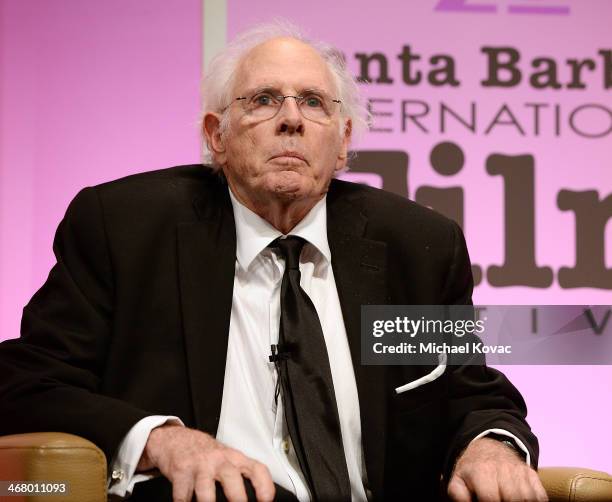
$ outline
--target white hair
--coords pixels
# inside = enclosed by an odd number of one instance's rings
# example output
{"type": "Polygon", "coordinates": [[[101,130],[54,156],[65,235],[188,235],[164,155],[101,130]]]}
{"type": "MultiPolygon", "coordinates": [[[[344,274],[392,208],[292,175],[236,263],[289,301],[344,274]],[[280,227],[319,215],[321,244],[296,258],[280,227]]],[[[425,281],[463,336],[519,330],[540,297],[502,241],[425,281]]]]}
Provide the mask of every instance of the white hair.
{"type": "MultiPolygon", "coordinates": [[[[243,57],[253,48],[269,40],[277,38],[292,38],[306,44],[314,49],[327,64],[334,81],[338,97],[341,102],[341,118],[351,120],[351,139],[359,139],[370,125],[371,115],[364,103],[362,96],[355,80],[348,70],[342,52],[327,43],[309,40],[298,27],[285,20],[276,20],[270,23],[259,24],[240,34],[212,59],[202,81],[201,93],[202,103],[201,121],[208,112],[223,113],[221,124],[221,132],[230,126],[226,110],[232,99],[231,92],[238,67],[243,57]]],[[[203,162],[212,165],[214,169],[218,169],[215,163],[205,137],[203,137],[202,154],[203,162]]],[[[345,133],[345,119],[340,124],[340,136],[345,133]]]]}

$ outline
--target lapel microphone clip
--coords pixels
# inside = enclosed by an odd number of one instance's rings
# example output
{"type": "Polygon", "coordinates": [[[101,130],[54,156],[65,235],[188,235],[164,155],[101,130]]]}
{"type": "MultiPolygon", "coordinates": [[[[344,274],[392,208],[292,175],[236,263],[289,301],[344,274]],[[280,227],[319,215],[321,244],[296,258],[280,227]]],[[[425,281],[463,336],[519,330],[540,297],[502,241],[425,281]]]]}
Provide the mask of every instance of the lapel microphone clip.
{"type": "Polygon", "coordinates": [[[291,349],[285,344],[274,344],[270,346],[272,354],[268,357],[270,362],[274,363],[275,367],[277,371],[277,378],[274,399],[276,406],[278,403],[278,398],[280,394],[281,388],[282,368],[281,362],[286,361],[291,358],[291,349]]]}
{"type": "Polygon", "coordinates": [[[271,345],[271,354],[269,357],[269,361],[275,363],[286,360],[290,359],[291,355],[291,351],[286,344],[275,344],[271,345]]]}

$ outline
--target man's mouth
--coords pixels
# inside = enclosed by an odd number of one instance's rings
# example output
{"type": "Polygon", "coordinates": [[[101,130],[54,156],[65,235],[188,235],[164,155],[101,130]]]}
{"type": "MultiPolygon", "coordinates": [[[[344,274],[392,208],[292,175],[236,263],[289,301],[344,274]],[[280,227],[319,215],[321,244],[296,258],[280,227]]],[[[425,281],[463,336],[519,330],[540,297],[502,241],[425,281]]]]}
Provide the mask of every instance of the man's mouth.
{"type": "Polygon", "coordinates": [[[274,155],[269,160],[276,160],[281,162],[285,162],[289,164],[298,163],[303,163],[308,164],[304,156],[297,152],[293,151],[287,150],[274,155]]]}

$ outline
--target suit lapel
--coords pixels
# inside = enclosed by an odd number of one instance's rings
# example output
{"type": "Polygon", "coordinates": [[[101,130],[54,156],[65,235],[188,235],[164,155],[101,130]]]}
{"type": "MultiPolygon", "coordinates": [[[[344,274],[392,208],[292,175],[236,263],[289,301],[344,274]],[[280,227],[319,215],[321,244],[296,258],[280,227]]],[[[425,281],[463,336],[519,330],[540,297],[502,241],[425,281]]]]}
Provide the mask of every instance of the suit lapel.
{"type": "Polygon", "coordinates": [[[221,407],[232,300],[236,250],[235,224],[227,187],[220,184],[193,202],[200,221],[178,224],[178,237],[179,277],[188,369],[196,426],[214,436],[217,429],[221,407]]]}
{"type": "Polygon", "coordinates": [[[386,243],[363,238],[368,220],[364,214],[362,201],[357,198],[351,199],[350,195],[340,196],[338,183],[333,181],[327,199],[328,223],[328,239],[332,255],[332,265],[348,338],[359,397],[362,431],[362,440],[369,484],[376,498],[381,498],[383,485],[387,400],[386,373],[384,366],[365,366],[361,364],[361,306],[389,303],[386,267],[386,243]]]}

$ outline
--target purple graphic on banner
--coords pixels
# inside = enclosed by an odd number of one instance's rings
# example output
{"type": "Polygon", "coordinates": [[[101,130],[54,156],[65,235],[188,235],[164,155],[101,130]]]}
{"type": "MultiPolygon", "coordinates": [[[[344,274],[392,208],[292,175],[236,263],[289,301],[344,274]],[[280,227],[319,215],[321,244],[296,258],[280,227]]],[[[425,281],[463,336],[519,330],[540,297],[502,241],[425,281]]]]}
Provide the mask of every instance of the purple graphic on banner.
{"type": "Polygon", "coordinates": [[[537,6],[515,5],[509,5],[508,11],[512,14],[538,14],[561,15],[569,15],[570,11],[570,8],[566,6],[537,6]]]}
{"type": "Polygon", "coordinates": [[[468,12],[483,12],[492,13],[497,12],[497,6],[490,4],[469,4],[467,0],[440,0],[434,9],[437,11],[468,12]]]}
{"type": "MultiPolygon", "coordinates": [[[[472,3],[467,0],[439,0],[435,7],[434,11],[453,12],[486,13],[498,13],[498,7],[492,3],[472,3]]],[[[512,4],[507,7],[510,14],[525,14],[548,15],[569,15],[571,9],[567,6],[553,5],[546,6],[538,5],[538,6],[519,4],[512,4]]]]}

